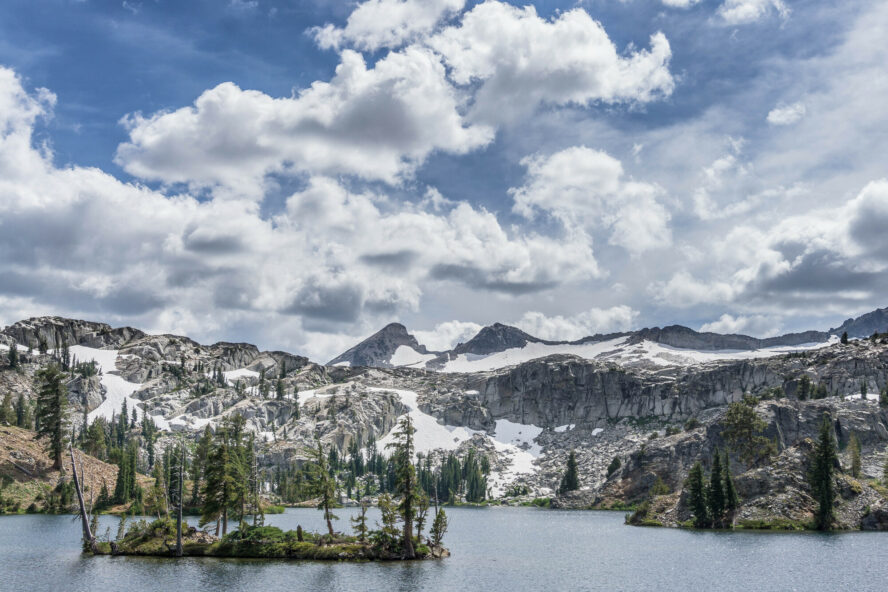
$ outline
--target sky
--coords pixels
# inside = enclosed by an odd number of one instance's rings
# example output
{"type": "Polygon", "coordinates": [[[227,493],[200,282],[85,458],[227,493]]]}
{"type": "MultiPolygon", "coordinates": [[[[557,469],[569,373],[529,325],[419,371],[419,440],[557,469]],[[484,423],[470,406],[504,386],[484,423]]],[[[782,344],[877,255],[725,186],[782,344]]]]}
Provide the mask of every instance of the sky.
{"type": "Polygon", "coordinates": [[[187,335],[202,342],[245,341],[326,361],[393,320],[403,323],[432,349],[447,349],[493,321],[512,324],[544,339],[560,339],[677,323],[696,329],[761,336],[838,326],[845,319],[885,305],[888,280],[888,3],[781,0],[609,0],[517,2],[490,0],[365,0],[351,3],[314,0],[8,0],[0,4],[0,324],[49,313],[187,335]]]}

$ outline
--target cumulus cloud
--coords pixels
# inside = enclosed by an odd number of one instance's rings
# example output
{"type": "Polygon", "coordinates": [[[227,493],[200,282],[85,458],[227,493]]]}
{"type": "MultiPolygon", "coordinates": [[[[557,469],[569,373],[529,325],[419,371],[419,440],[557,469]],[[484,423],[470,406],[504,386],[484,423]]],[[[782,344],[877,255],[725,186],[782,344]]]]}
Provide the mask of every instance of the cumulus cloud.
{"type": "Polygon", "coordinates": [[[462,10],[466,0],[367,0],[357,6],[348,18],[345,27],[337,27],[331,24],[315,28],[311,31],[320,47],[327,49],[338,49],[342,46],[350,45],[362,50],[373,51],[382,48],[393,48],[432,32],[438,23],[462,10]]]}
{"type": "Polygon", "coordinates": [[[268,216],[253,199],[218,198],[199,200],[188,194],[165,194],[136,184],[124,183],[95,168],[55,167],[50,151],[34,148],[33,131],[38,119],[48,115],[55,98],[47,91],[26,92],[12,70],[0,68],[0,238],[2,295],[10,310],[0,312],[4,319],[22,308],[22,299],[32,299],[33,310],[122,321],[152,330],[183,330],[199,339],[238,329],[240,338],[248,338],[253,330],[282,340],[276,344],[329,358],[345,340],[334,336],[357,333],[373,321],[417,309],[430,283],[452,282],[478,290],[528,293],[600,276],[589,238],[580,231],[567,236],[549,236],[501,225],[494,213],[432,193],[412,204],[377,192],[350,189],[343,182],[322,176],[310,176],[305,187],[287,197],[285,210],[268,216]],[[438,272],[443,266],[453,271],[442,278],[438,272]]]}
{"type": "Polygon", "coordinates": [[[599,308],[593,308],[575,315],[569,316],[556,315],[548,316],[539,312],[526,312],[515,325],[535,337],[548,340],[563,340],[572,341],[596,334],[626,331],[633,329],[639,315],[637,311],[626,305],[620,305],[605,309],[599,308]]]}
{"type": "Polygon", "coordinates": [[[687,307],[703,304],[742,302],[773,310],[812,306],[815,302],[841,310],[842,306],[873,299],[886,287],[884,272],[888,267],[888,245],[883,230],[888,224],[888,178],[869,182],[856,196],[837,207],[815,209],[780,219],[763,229],[742,224],[711,245],[709,279],[702,279],[685,270],[675,273],[669,281],[652,283],[650,291],[655,297],[677,307],[687,307]]]}
{"type": "Polygon", "coordinates": [[[669,43],[662,33],[651,35],[650,50],[638,50],[622,56],[600,23],[592,19],[586,11],[578,8],[564,12],[548,20],[539,17],[533,5],[519,8],[501,2],[487,0],[464,15],[459,25],[445,28],[427,40],[428,45],[441,54],[450,69],[450,77],[458,85],[478,84],[471,113],[474,120],[495,123],[513,120],[541,104],[586,106],[595,103],[645,103],[670,94],[675,86],[669,67],[671,52],[669,43]]]}
{"type": "Polygon", "coordinates": [[[717,13],[726,24],[733,25],[746,24],[758,21],[772,13],[776,13],[782,18],[788,18],[790,10],[782,0],[725,0],[723,4],[718,8],[717,13]]]}
{"type": "Polygon", "coordinates": [[[487,126],[465,124],[458,110],[460,98],[446,79],[440,60],[428,50],[412,47],[401,52],[391,53],[369,69],[360,53],[344,51],[334,77],[328,82],[318,81],[292,98],[273,98],[259,91],[243,90],[229,81],[204,92],[191,107],[145,116],[137,113],[122,120],[129,132],[129,141],[120,145],[115,159],[127,172],[142,179],[202,187],[219,187],[236,196],[262,196],[262,179],[269,173],[345,174],[395,183],[400,176],[409,175],[434,150],[462,154],[485,145],[493,139],[493,131],[487,126]]]}
{"type": "Polygon", "coordinates": [[[432,330],[418,331],[413,332],[419,343],[425,345],[430,351],[445,351],[451,349],[460,343],[464,343],[473,337],[481,330],[482,326],[476,323],[455,320],[437,324],[432,330]]]}
{"type": "Polygon", "coordinates": [[[670,214],[658,200],[665,193],[659,186],[626,178],[621,163],[604,152],[581,146],[565,149],[547,156],[536,155],[525,158],[520,162],[528,169],[525,185],[509,190],[514,199],[514,210],[530,219],[538,212],[544,212],[561,221],[566,227],[603,228],[609,231],[609,242],[624,248],[635,256],[649,250],[671,245],[671,233],[668,226],[670,214]]]}
{"type": "Polygon", "coordinates": [[[729,314],[723,314],[718,320],[703,324],[700,328],[700,332],[711,332],[725,334],[744,334],[764,338],[780,334],[780,322],[773,317],[766,315],[741,315],[733,316],[729,314]]]}
{"type": "Polygon", "coordinates": [[[789,105],[779,105],[770,111],[767,116],[767,121],[772,125],[781,126],[790,125],[802,119],[806,114],[806,105],[800,101],[789,105]]]}

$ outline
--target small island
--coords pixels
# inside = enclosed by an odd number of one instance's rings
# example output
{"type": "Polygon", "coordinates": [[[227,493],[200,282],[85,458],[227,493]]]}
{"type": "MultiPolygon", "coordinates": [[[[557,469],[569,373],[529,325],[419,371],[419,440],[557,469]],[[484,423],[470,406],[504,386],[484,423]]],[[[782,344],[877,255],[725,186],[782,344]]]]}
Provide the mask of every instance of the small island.
{"type": "MultiPolygon", "coordinates": [[[[273,559],[346,561],[387,561],[406,560],[401,541],[397,539],[387,540],[380,530],[372,532],[366,537],[337,534],[333,537],[296,530],[285,531],[273,526],[245,526],[220,538],[193,527],[182,529],[182,557],[256,558],[273,559]]],[[[92,553],[96,555],[116,555],[170,557],[176,557],[176,524],[171,520],[159,519],[152,522],[142,521],[133,525],[121,540],[108,542],[96,542],[92,553]]],[[[416,544],[413,560],[436,559],[450,556],[448,550],[430,540],[427,544],[416,544]]]]}
{"type": "Polygon", "coordinates": [[[415,430],[408,415],[399,424],[393,444],[398,500],[385,493],[376,500],[381,516],[377,529],[369,529],[367,519],[368,502],[362,500],[359,514],[350,520],[355,535],[340,534],[333,530],[335,482],[327,463],[327,455],[319,439],[305,451],[310,458],[308,475],[317,494],[316,505],[322,511],[327,528],[327,534],[305,532],[301,527],[288,531],[264,524],[263,506],[255,479],[252,487],[244,488],[238,504],[231,495],[235,481],[224,478],[231,439],[226,425],[220,430],[220,485],[214,495],[213,477],[208,478],[207,495],[201,514],[201,526],[215,522],[216,534],[188,526],[183,520],[185,447],[181,445],[175,455],[179,457],[177,485],[174,498],[176,511],[175,520],[169,511],[152,522],[142,519],[127,526],[127,516],[122,516],[116,540],[100,540],[95,536],[96,514],[90,515],[85,504],[73,446],[69,447],[74,488],[77,495],[82,525],[84,551],[90,554],[167,557],[199,557],[353,561],[382,561],[439,559],[451,555],[441,542],[448,526],[446,512],[436,506],[428,535],[423,543],[423,531],[429,512],[428,499],[419,492],[413,463],[414,453],[413,435],[415,430]],[[239,527],[228,533],[230,511],[239,512],[239,527]],[[247,522],[248,513],[252,515],[253,524],[247,522]]]}

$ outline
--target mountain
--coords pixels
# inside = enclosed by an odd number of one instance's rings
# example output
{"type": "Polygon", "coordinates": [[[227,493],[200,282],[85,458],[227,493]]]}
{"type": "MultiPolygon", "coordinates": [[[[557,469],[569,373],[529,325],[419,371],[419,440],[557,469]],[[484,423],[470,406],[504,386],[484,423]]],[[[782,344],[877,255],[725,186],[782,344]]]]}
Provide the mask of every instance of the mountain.
{"type": "Polygon", "coordinates": [[[628,332],[592,335],[575,341],[557,341],[540,339],[516,327],[498,323],[484,327],[470,340],[444,352],[428,352],[401,324],[392,324],[331,361],[330,364],[389,368],[394,367],[423,368],[446,372],[464,372],[489,371],[552,355],[574,355],[585,359],[606,361],[625,366],[684,366],[722,359],[746,359],[771,356],[825,346],[845,331],[853,338],[869,337],[875,331],[888,331],[888,307],[848,320],[839,327],[828,331],[811,330],[767,338],[758,338],[745,335],[700,332],[681,325],[647,328],[628,332]]]}
{"type": "Polygon", "coordinates": [[[420,345],[414,336],[409,334],[405,326],[399,323],[392,323],[327,363],[328,366],[361,366],[378,367],[409,366],[435,357],[435,354],[430,354],[424,345],[420,345]]]}
{"type": "Polygon", "coordinates": [[[871,336],[875,332],[884,332],[888,331],[888,306],[865,314],[854,319],[848,319],[839,327],[828,331],[832,335],[840,335],[846,331],[851,338],[863,338],[871,336]]]}
{"type": "MultiPolygon", "coordinates": [[[[56,317],[41,317],[19,322],[0,332],[0,399],[34,408],[40,368],[60,361],[56,351],[41,352],[40,342],[65,343],[79,362],[96,361],[95,373],[81,367],[65,373],[71,426],[78,434],[84,420],[106,426],[126,406],[128,414],[151,418],[160,431],[153,445],[156,456],[184,437],[194,441],[206,429],[215,430],[236,414],[243,418],[245,431],[254,434],[260,467],[270,475],[304,460],[304,449],[317,439],[343,457],[373,439],[380,451],[393,441],[396,424],[409,413],[416,431],[415,449],[437,464],[446,454],[483,456],[491,467],[485,478],[490,497],[520,502],[554,494],[570,450],[576,451],[582,486],[576,505],[639,503],[659,477],[676,492],[693,463],[724,447],[720,423],[728,404],[747,401],[765,421],[768,440],[778,439],[782,453],[816,433],[824,410],[835,416],[836,437],[845,447],[852,431],[863,446],[865,478],[879,478],[888,436],[888,420],[877,399],[888,399],[885,369],[888,365],[888,335],[841,344],[835,335],[827,342],[797,344],[813,335],[804,333],[769,340],[701,333],[675,326],[591,337],[573,342],[544,341],[507,325],[492,325],[448,353],[429,352],[401,325],[390,325],[333,361],[339,365],[319,365],[289,353],[262,351],[252,344],[223,342],[204,346],[185,336],[147,334],[138,330],[56,317]],[[5,353],[13,343],[19,348],[17,368],[9,364],[5,353]],[[607,469],[616,456],[623,462],[622,470],[607,469]],[[711,348],[730,346],[737,349],[686,349],[677,345],[711,348]],[[758,349],[743,349],[775,343],[797,343],[758,349]],[[440,363],[442,372],[431,373],[431,363],[440,363]],[[357,366],[369,363],[388,367],[357,366]]],[[[27,484],[34,473],[17,451],[9,471],[27,484]]],[[[139,447],[140,466],[147,467],[148,452],[138,424],[130,434],[139,447]]],[[[359,477],[357,489],[377,491],[379,473],[359,477]]],[[[778,461],[768,479],[781,478],[778,461]]],[[[735,469],[753,470],[734,457],[735,469]]],[[[4,410],[0,425],[13,422],[4,410]]],[[[0,474],[6,470],[0,449],[0,474]]]]}

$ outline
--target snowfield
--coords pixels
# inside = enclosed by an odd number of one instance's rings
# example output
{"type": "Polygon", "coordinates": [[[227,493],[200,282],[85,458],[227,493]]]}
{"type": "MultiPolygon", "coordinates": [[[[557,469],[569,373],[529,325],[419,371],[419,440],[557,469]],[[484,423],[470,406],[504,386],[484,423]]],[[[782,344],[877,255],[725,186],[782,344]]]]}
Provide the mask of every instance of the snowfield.
{"type": "MultiPolygon", "coordinates": [[[[457,449],[460,444],[469,440],[476,434],[481,434],[491,442],[500,457],[509,460],[507,468],[501,471],[491,471],[488,480],[488,486],[494,496],[502,496],[508,487],[519,475],[533,473],[535,469],[534,463],[543,453],[541,448],[534,440],[544,429],[540,427],[515,423],[505,420],[497,420],[493,436],[463,427],[441,425],[434,417],[423,412],[418,407],[417,394],[412,391],[378,388],[370,388],[376,392],[391,392],[396,394],[404,405],[410,409],[409,414],[416,431],[414,436],[416,452],[426,453],[436,450],[452,451],[457,449]]],[[[396,429],[377,441],[381,451],[388,444],[394,442],[396,429]]]]}
{"type": "Polygon", "coordinates": [[[520,348],[513,348],[484,356],[462,354],[447,362],[441,370],[448,373],[478,372],[494,370],[557,354],[572,355],[589,360],[607,361],[622,364],[652,363],[661,366],[687,366],[720,360],[741,360],[776,356],[794,352],[818,349],[835,343],[838,339],[834,337],[827,342],[804,344],[797,346],[783,346],[753,350],[716,350],[706,351],[677,348],[645,340],[636,344],[628,344],[629,338],[621,337],[610,340],[579,345],[568,344],[550,345],[538,343],[529,343],[520,348]]]}
{"type": "MultiPolygon", "coordinates": [[[[121,413],[122,403],[126,400],[128,412],[132,415],[132,410],[136,409],[137,417],[140,421],[144,416],[144,412],[141,408],[141,401],[135,399],[130,396],[143,386],[139,383],[134,383],[127,381],[121,376],[111,373],[116,371],[116,364],[119,354],[119,350],[105,350],[76,345],[69,348],[71,355],[76,357],[78,362],[84,362],[95,361],[101,371],[100,380],[106,391],[104,400],[98,407],[88,414],[88,419],[91,423],[96,417],[103,417],[110,421],[114,415],[121,413]]],[[[159,428],[169,430],[170,426],[166,419],[159,415],[151,417],[159,428]]]]}
{"type": "Polygon", "coordinates": [[[434,354],[422,354],[409,346],[401,345],[397,349],[391,358],[389,363],[394,366],[402,366],[411,367],[413,366],[424,367],[425,363],[436,357],[434,354]]]}

